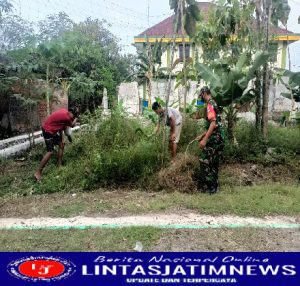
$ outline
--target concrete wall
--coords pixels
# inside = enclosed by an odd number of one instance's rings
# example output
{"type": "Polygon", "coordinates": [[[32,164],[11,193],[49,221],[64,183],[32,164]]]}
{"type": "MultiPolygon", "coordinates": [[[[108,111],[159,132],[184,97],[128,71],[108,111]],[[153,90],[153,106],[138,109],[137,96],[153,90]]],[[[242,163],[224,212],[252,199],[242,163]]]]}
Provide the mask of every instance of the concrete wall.
{"type": "MultiPolygon", "coordinates": [[[[26,106],[21,99],[13,95],[9,97],[7,105],[2,111],[3,112],[0,116],[0,129],[2,130],[4,138],[13,134],[27,132],[32,126],[34,130],[39,130],[41,125],[45,120],[47,116],[47,108],[46,101],[40,98],[46,97],[42,94],[45,92],[45,82],[41,80],[37,80],[31,84],[26,86],[26,90],[22,85],[17,83],[12,87],[12,91],[22,97],[23,92],[26,94],[31,94],[30,97],[34,99],[38,103],[34,106],[26,106]]],[[[63,107],[68,109],[68,94],[62,91],[61,89],[53,87],[51,91],[53,94],[53,99],[50,106],[51,112],[63,107]]]]}
{"type": "MultiPolygon", "coordinates": [[[[144,98],[149,101],[148,94],[144,92],[146,87],[143,85],[139,85],[136,81],[131,83],[122,83],[119,88],[118,95],[118,101],[123,103],[123,107],[130,113],[135,114],[139,114],[142,110],[141,106],[141,102],[144,98]]],[[[152,89],[151,90],[152,95],[151,99],[151,103],[155,102],[155,97],[158,97],[165,101],[166,101],[167,97],[167,80],[158,80],[156,81],[152,81],[151,84],[152,89]]],[[[183,107],[184,99],[184,88],[182,87],[175,89],[176,81],[172,79],[171,86],[171,92],[169,100],[169,105],[174,105],[183,107]]],[[[197,91],[197,82],[190,82],[190,88],[187,94],[187,102],[190,103],[192,102],[194,98],[197,98],[196,89],[197,91]]]]}
{"type": "Polygon", "coordinates": [[[122,104],[126,111],[131,114],[139,114],[140,112],[140,98],[142,98],[139,94],[138,84],[137,82],[133,82],[131,83],[123,83],[119,86],[118,95],[118,102],[122,104]]]}
{"type": "Polygon", "coordinates": [[[10,126],[12,130],[10,131],[23,133],[29,131],[32,127],[34,131],[35,130],[39,128],[40,124],[40,122],[38,114],[38,105],[36,104],[32,105],[28,105],[24,104],[24,100],[18,97],[14,96],[10,96],[9,105],[8,117],[10,126]]]}
{"type": "MultiPolygon", "coordinates": [[[[148,100],[148,95],[144,93],[145,88],[143,85],[139,85],[136,81],[131,83],[122,83],[119,89],[118,98],[119,102],[122,101],[125,109],[130,113],[135,114],[139,114],[141,111],[141,100],[144,99],[148,100]]],[[[274,119],[278,119],[278,116],[281,116],[282,112],[287,111],[291,111],[292,103],[290,99],[285,98],[281,96],[281,92],[288,92],[283,84],[279,84],[275,86],[273,84],[270,88],[269,109],[271,117],[274,119]]],[[[155,97],[158,97],[166,101],[167,95],[167,80],[151,81],[152,91],[151,103],[155,102],[155,97]]],[[[179,106],[183,107],[184,97],[184,88],[182,87],[175,89],[176,84],[176,80],[172,80],[171,85],[171,92],[169,100],[169,105],[174,104],[176,107],[179,106]]],[[[187,103],[190,104],[197,96],[197,91],[199,88],[196,82],[190,81],[190,88],[187,94],[187,103]]],[[[300,110],[300,103],[296,103],[295,108],[300,110]]]]}

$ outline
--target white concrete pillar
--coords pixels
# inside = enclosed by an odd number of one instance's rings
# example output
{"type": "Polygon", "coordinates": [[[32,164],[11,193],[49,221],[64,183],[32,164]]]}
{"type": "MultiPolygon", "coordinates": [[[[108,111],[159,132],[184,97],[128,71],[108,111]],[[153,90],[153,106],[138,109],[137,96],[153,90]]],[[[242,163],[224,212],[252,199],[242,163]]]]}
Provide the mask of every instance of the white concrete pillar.
{"type": "Polygon", "coordinates": [[[108,110],[108,101],[107,90],[108,89],[104,88],[103,94],[102,105],[103,108],[105,112],[106,111],[108,110]]]}

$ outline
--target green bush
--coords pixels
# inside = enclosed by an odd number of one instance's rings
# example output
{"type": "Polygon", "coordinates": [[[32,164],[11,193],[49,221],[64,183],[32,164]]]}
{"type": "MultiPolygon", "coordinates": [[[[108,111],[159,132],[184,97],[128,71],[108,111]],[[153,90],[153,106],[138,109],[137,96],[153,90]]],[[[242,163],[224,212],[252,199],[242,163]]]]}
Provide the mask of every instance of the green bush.
{"type": "MultiPolygon", "coordinates": [[[[128,185],[138,187],[155,187],[157,173],[165,164],[170,156],[167,137],[163,143],[162,133],[159,137],[146,136],[153,131],[153,125],[143,122],[139,119],[125,117],[121,112],[113,112],[111,116],[103,117],[100,113],[88,118],[89,125],[74,134],[73,143],[66,146],[63,160],[64,164],[60,169],[56,168],[56,153],[46,167],[41,184],[34,183],[33,174],[39,163],[45,151],[44,146],[36,148],[26,154],[26,161],[17,163],[12,160],[0,160],[0,167],[7,175],[0,180],[1,191],[0,195],[10,192],[26,195],[34,193],[72,192],[95,189],[99,187],[120,186],[128,185]]],[[[297,171],[300,167],[295,158],[295,154],[299,154],[300,140],[300,131],[296,128],[286,128],[270,126],[269,133],[269,141],[265,143],[257,134],[254,124],[241,121],[237,125],[234,131],[237,144],[231,144],[227,139],[224,153],[226,162],[244,162],[265,163],[272,162],[287,163],[297,171]],[[268,149],[272,148],[271,155],[268,149]]],[[[184,122],[180,141],[178,147],[178,152],[186,152],[188,145],[195,137],[203,132],[202,122],[186,118],[184,122]]],[[[188,148],[188,154],[198,155],[199,151],[197,141],[188,148]]]]}
{"type": "Polygon", "coordinates": [[[281,151],[279,152],[285,153],[288,155],[293,155],[294,153],[299,154],[300,154],[300,129],[296,127],[280,127],[270,126],[269,129],[269,133],[268,142],[270,147],[276,148],[281,151]]]}
{"type": "MultiPolygon", "coordinates": [[[[59,171],[54,167],[45,181],[44,192],[50,192],[77,188],[81,190],[90,190],[100,187],[130,186],[141,187],[152,187],[156,179],[156,174],[166,161],[169,156],[168,141],[163,142],[162,134],[158,137],[149,137],[145,134],[150,134],[153,130],[153,124],[142,123],[140,119],[129,118],[117,110],[109,117],[104,117],[100,114],[90,118],[89,129],[81,131],[74,139],[74,143],[67,148],[65,156],[66,166],[59,171]],[[60,183],[56,182],[59,178],[60,183]]],[[[258,136],[254,124],[240,121],[235,128],[235,137],[238,144],[232,144],[226,139],[224,155],[226,161],[237,162],[244,162],[265,163],[272,162],[274,158],[276,162],[285,162],[286,157],[297,151],[300,141],[298,129],[274,127],[270,125],[269,134],[269,141],[265,142],[258,136]],[[265,155],[270,147],[275,149],[273,157],[269,158],[265,155]]],[[[204,130],[202,122],[187,117],[184,122],[178,152],[185,152],[189,143],[204,130]]],[[[199,151],[197,141],[188,147],[188,153],[198,155],[199,151]]]]}
{"type": "Polygon", "coordinates": [[[237,124],[234,133],[237,143],[232,143],[226,140],[224,154],[227,161],[256,162],[264,163],[273,162],[283,162],[289,159],[293,159],[295,154],[300,154],[300,130],[295,127],[280,127],[271,125],[269,126],[268,141],[266,142],[259,136],[254,124],[242,121],[237,124]],[[272,148],[270,156],[266,156],[271,147],[272,148]]]}
{"type": "MultiPolygon", "coordinates": [[[[237,125],[234,130],[235,141],[231,142],[226,138],[225,142],[224,157],[226,161],[241,161],[239,162],[255,161],[259,157],[266,153],[267,147],[263,140],[258,135],[257,131],[255,128],[254,124],[249,123],[244,121],[240,121],[237,125]]],[[[226,131],[225,132],[225,137],[227,138],[226,131]]]]}
{"type": "Polygon", "coordinates": [[[149,142],[143,140],[126,148],[114,148],[108,151],[100,152],[96,154],[91,166],[91,176],[85,180],[83,187],[87,189],[96,186],[108,186],[123,185],[127,183],[140,183],[146,180],[150,177],[160,168],[162,160],[162,148],[161,142],[155,142],[156,140],[149,142]]]}
{"type": "Polygon", "coordinates": [[[140,120],[126,117],[121,112],[113,112],[111,116],[107,117],[97,114],[86,119],[88,126],[84,128],[79,132],[74,134],[74,138],[73,143],[66,146],[64,157],[64,166],[58,169],[52,164],[47,165],[42,182],[37,188],[35,192],[40,193],[50,193],[59,191],[80,190],[91,190],[103,186],[111,186],[131,184],[138,186],[142,185],[145,186],[150,179],[162,165],[162,162],[166,162],[166,158],[169,153],[167,147],[163,147],[163,141],[162,137],[153,137],[147,136],[154,127],[142,124],[140,120]]]}

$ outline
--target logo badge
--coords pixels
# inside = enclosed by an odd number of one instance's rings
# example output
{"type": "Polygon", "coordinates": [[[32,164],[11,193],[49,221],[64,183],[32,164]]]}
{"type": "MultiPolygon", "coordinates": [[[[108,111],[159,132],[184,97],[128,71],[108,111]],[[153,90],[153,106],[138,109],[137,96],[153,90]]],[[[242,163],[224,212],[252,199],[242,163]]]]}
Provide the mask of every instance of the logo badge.
{"type": "Polygon", "coordinates": [[[37,257],[26,257],[10,262],[7,267],[9,274],[16,278],[33,282],[44,281],[56,281],[67,278],[74,274],[76,271],[76,267],[74,263],[65,259],[57,257],[49,257],[39,256],[37,257]]]}

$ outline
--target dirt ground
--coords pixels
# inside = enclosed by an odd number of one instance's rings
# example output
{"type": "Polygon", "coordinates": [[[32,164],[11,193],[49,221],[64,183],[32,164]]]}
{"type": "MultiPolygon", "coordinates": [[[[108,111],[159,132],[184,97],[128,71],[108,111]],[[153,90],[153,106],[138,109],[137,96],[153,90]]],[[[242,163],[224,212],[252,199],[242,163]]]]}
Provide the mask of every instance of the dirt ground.
{"type": "MultiPolygon", "coordinates": [[[[274,223],[281,223],[282,217],[275,217],[276,214],[286,215],[284,223],[300,223],[299,200],[298,186],[296,181],[295,172],[286,166],[265,167],[261,165],[247,164],[223,165],[220,177],[223,186],[240,186],[245,191],[229,190],[225,188],[225,194],[221,188],[220,194],[211,197],[195,194],[178,194],[166,191],[160,192],[152,192],[140,190],[123,189],[117,190],[99,190],[89,193],[61,193],[37,195],[27,194],[23,196],[11,194],[0,198],[0,218],[5,219],[21,218],[22,219],[49,217],[56,218],[67,218],[74,220],[75,216],[114,218],[138,215],[148,215],[150,221],[166,216],[189,217],[189,225],[194,220],[189,216],[192,211],[197,215],[209,214],[213,217],[204,222],[208,224],[214,224],[214,218],[230,219],[226,223],[239,223],[238,219],[233,222],[229,215],[240,215],[239,219],[262,219],[269,214],[273,215],[274,223]],[[252,198],[253,193],[244,186],[255,186],[267,182],[273,184],[277,182],[282,186],[292,185],[292,191],[283,188],[279,190],[259,192],[252,198]],[[281,203],[285,207],[278,212],[281,203]],[[235,207],[238,200],[240,211],[235,207]],[[248,218],[249,214],[257,218],[248,218]],[[272,206],[268,207],[273,197],[272,206]],[[210,208],[206,206],[206,202],[210,204],[210,208]],[[266,208],[260,214],[262,207],[266,208]],[[274,204],[280,200],[280,204],[274,204]],[[293,208],[292,212],[288,212],[293,208]]],[[[165,228],[159,230],[159,237],[146,246],[144,251],[236,251],[300,251],[300,228],[281,228],[277,229],[245,226],[240,228],[229,228],[225,226],[219,228],[197,229],[187,229],[165,228]]],[[[78,236],[78,240],[73,242],[75,246],[68,251],[133,251],[132,245],[127,245],[125,240],[121,239],[119,248],[101,247],[101,238],[98,244],[90,244],[90,249],[82,249],[81,245],[85,245],[85,239],[91,241],[100,233],[105,237],[107,229],[84,229],[84,235],[78,234],[79,230],[74,229],[70,231],[78,236]]],[[[12,231],[0,230],[0,242],[4,250],[14,251],[21,251],[28,242],[22,230],[12,231]],[[16,242],[18,248],[13,248],[12,239],[16,242]]],[[[70,235],[66,235],[66,242],[65,249],[53,244],[53,237],[45,235],[45,240],[41,246],[40,250],[55,251],[68,250],[68,239],[70,235]]],[[[37,239],[41,234],[41,230],[31,230],[37,239]]],[[[59,241],[64,231],[55,233],[59,241]]],[[[181,223],[178,217],[171,223],[181,223]]],[[[28,248],[28,251],[36,250],[28,248]]],[[[136,234],[137,240],[140,235],[136,234]]],[[[23,222],[23,226],[27,224],[23,222]]]]}
{"type": "Polygon", "coordinates": [[[300,179],[299,174],[298,166],[289,166],[281,164],[278,164],[266,166],[259,164],[253,164],[249,163],[241,164],[236,163],[234,164],[226,164],[222,166],[221,172],[221,176],[226,180],[225,176],[231,179],[233,184],[243,186],[259,184],[263,182],[282,183],[286,184],[293,183],[297,182],[297,179],[300,179]]]}
{"type": "MultiPolygon", "coordinates": [[[[243,186],[251,186],[267,182],[272,183],[276,183],[291,184],[295,183],[300,179],[299,174],[300,171],[297,166],[291,166],[280,164],[265,166],[261,164],[242,163],[236,163],[232,164],[223,164],[220,169],[220,185],[243,186]]],[[[196,184],[193,178],[193,174],[197,167],[200,158],[190,155],[185,156],[180,154],[174,164],[171,165],[161,170],[158,175],[158,183],[163,189],[176,190],[180,190],[181,192],[188,193],[192,192],[196,190],[196,184]]]]}

